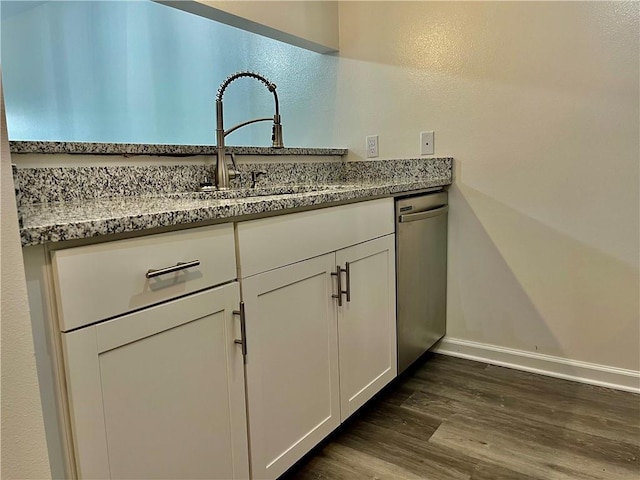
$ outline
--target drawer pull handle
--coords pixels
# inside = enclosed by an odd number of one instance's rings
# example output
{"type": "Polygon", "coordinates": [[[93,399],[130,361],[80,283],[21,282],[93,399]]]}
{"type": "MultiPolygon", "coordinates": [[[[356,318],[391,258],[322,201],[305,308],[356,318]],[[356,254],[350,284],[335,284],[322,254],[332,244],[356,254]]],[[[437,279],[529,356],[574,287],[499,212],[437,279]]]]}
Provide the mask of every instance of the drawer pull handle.
{"type": "Polygon", "coordinates": [[[152,269],[148,270],[146,274],[146,278],[151,278],[166,274],[175,272],[193,267],[200,266],[200,260],[193,260],[186,262],[178,262],[176,265],[159,269],[152,269]]]}

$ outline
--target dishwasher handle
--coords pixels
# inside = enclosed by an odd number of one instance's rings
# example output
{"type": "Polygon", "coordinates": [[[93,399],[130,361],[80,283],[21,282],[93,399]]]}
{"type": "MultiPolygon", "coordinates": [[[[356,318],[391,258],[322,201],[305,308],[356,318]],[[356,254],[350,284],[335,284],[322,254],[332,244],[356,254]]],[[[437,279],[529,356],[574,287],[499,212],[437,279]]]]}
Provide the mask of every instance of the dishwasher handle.
{"type": "Polygon", "coordinates": [[[448,204],[443,206],[435,209],[414,213],[402,215],[399,218],[399,222],[403,223],[421,220],[438,216],[448,212],[448,204]]]}

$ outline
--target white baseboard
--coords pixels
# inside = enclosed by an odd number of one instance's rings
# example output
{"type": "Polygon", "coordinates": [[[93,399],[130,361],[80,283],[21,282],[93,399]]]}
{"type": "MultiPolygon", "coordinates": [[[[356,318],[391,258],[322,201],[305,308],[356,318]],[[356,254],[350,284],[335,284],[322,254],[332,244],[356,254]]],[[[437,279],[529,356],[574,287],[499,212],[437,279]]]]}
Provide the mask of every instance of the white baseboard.
{"type": "Polygon", "coordinates": [[[640,372],[579,361],[566,359],[559,357],[502,347],[459,339],[445,337],[432,350],[437,353],[478,361],[544,375],[636,393],[640,393],[640,372]]]}

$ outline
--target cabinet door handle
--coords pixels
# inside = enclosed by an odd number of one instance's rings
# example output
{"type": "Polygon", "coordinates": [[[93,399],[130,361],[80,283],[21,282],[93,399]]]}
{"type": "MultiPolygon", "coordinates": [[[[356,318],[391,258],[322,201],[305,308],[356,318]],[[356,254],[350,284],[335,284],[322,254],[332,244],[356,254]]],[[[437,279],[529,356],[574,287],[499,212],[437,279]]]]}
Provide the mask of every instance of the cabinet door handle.
{"type": "Polygon", "coordinates": [[[342,295],[346,295],[347,302],[350,302],[351,295],[350,292],[350,265],[347,261],[344,269],[337,265],[336,268],[336,272],[332,272],[331,275],[337,277],[337,294],[332,294],[332,298],[337,298],[339,307],[343,306],[342,295]],[[342,280],[341,276],[342,272],[346,272],[346,290],[342,290],[342,280]]]}
{"type": "Polygon", "coordinates": [[[166,274],[175,272],[193,267],[200,266],[200,260],[193,260],[186,262],[179,262],[175,265],[158,269],[149,269],[146,274],[146,278],[151,278],[166,274]]]}
{"type": "Polygon", "coordinates": [[[240,302],[240,310],[234,310],[233,313],[235,315],[240,315],[241,339],[235,339],[234,342],[236,344],[240,344],[242,348],[242,355],[246,357],[247,353],[246,334],[246,323],[245,310],[245,306],[244,302],[240,302]]]}
{"type": "Polygon", "coordinates": [[[342,294],[341,275],[342,270],[340,266],[338,264],[336,267],[336,272],[331,272],[331,275],[337,277],[337,294],[332,294],[332,298],[337,298],[338,300],[338,306],[341,307],[342,305],[342,294]]]}
{"type": "Polygon", "coordinates": [[[346,293],[346,298],[347,302],[350,302],[351,298],[350,285],[350,264],[349,262],[345,262],[345,268],[344,270],[346,274],[346,291],[342,293],[346,293]]]}

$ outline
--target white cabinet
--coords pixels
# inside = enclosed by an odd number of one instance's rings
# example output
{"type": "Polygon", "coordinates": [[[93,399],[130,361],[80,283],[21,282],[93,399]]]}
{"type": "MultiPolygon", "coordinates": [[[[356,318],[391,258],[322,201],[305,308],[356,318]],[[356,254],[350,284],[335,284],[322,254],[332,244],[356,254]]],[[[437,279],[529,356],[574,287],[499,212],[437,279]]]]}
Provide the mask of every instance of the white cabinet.
{"type": "Polygon", "coordinates": [[[240,316],[233,314],[240,306],[240,289],[237,281],[233,224],[224,224],[51,251],[53,285],[65,379],[61,390],[66,391],[75,470],[79,478],[247,479],[249,475],[243,356],[241,346],[234,342],[241,337],[240,316]]]}
{"type": "Polygon", "coordinates": [[[245,222],[237,223],[237,238],[239,254],[240,274],[243,278],[344,248],[395,232],[394,213],[394,200],[390,198],[374,200],[245,222]]]}
{"type": "Polygon", "coordinates": [[[242,278],[243,298],[246,310],[247,353],[246,368],[251,460],[254,479],[277,478],[397,375],[395,308],[395,244],[393,230],[393,204],[391,199],[377,201],[307,213],[290,215],[285,218],[259,220],[237,225],[241,271],[254,273],[258,264],[269,270],[242,278]],[[336,250],[336,236],[345,240],[354,239],[362,242],[336,250]],[[274,259],[286,265],[273,269],[274,259]],[[338,269],[341,288],[345,293],[338,295],[338,269]],[[366,219],[366,233],[358,226],[366,219]],[[305,254],[312,257],[299,261],[305,254]],[[341,229],[322,228],[330,225],[341,229]],[[315,223],[309,228],[311,218],[315,223]]]}
{"type": "Polygon", "coordinates": [[[217,285],[236,278],[234,231],[232,224],[222,224],[72,248],[52,251],[52,266],[55,284],[57,310],[61,331],[67,331],[108,318],[217,285]],[[151,277],[147,275],[148,271],[171,267],[188,267],[179,269],[174,272],[151,277]]]}
{"type": "Polygon", "coordinates": [[[42,277],[51,278],[51,325],[56,332],[55,350],[64,365],[57,381],[65,433],[73,468],[79,478],[166,478],[249,479],[277,478],[396,376],[395,256],[393,200],[388,198],[238,223],[214,226],[51,251],[51,269],[42,277]],[[241,291],[244,304],[247,356],[236,341],[243,337],[239,309],[241,291]]]}
{"type": "MultiPolygon", "coordinates": [[[[340,371],[341,421],[345,420],[384,386],[397,376],[397,367],[395,280],[395,235],[389,235],[336,252],[337,265],[349,270],[349,281],[345,288],[349,293],[349,300],[343,295],[342,306],[338,308],[338,328],[340,371]]],[[[342,276],[341,284],[346,282],[346,271],[342,276]]]]}
{"type": "Polygon", "coordinates": [[[77,467],[80,478],[182,478],[223,479],[248,478],[243,366],[241,348],[233,341],[240,336],[239,320],[232,313],[239,303],[239,285],[235,283],[199,293],[62,335],[77,467]]]}
{"type": "Polygon", "coordinates": [[[331,297],[333,293],[331,271],[335,269],[334,254],[329,254],[251,277],[243,281],[243,294],[246,316],[247,362],[247,393],[251,442],[252,470],[254,479],[276,478],[340,424],[339,376],[337,351],[338,345],[335,302],[331,297]]]}

